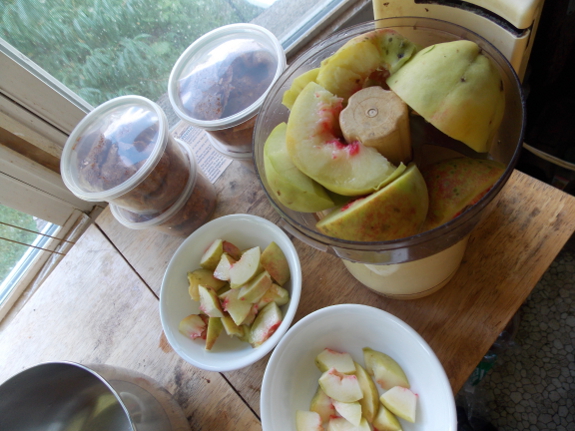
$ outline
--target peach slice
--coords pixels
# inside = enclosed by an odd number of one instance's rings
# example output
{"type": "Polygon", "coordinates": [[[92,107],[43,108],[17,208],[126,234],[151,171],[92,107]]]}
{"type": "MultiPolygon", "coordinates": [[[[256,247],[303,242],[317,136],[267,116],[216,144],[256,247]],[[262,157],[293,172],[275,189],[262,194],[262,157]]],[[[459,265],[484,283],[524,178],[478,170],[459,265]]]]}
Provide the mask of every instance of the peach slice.
{"type": "Polygon", "coordinates": [[[189,294],[192,300],[196,301],[200,300],[198,289],[198,285],[202,285],[213,288],[216,292],[225,286],[226,282],[222,280],[215,278],[212,271],[202,268],[200,268],[193,271],[187,273],[187,276],[189,284],[189,294]]]}
{"type": "Polygon", "coordinates": [[[189,338],[193,340],[198,338],[206,340],[206,335],[208,320],[208,316],[199,314],[191,314],[180,321],[178,329],[180,333],[189,338]]]}
{"type": "Polygon", "coordinates": [[[380,398],[381,403],[395,415],[409,422],[414,423],[415,421],[416,415],[417,395],[407,388],[399,386],[395,386],[384,393],[380,398]]]}
{"type": "Polygon", "coordinates": [[[264,145],[264,166],[265,174],[272,191],[280,202],[288,208],[295,211],[308,212],[318,212],[333,207],[334,203],[323,187],[299,170],[293,163],[289,155],[286,145],[286,123],[280,123],[271,132],[264,145]]]}
{"type": "Polygon", "coordinates": [[[323,431],[323,428],[321,418],[318,413],[310,411],[297,410],[296,413],[296,431],[323,431]]]}
{"type": "Polygon", "coordinates": [[[310,410],[316,412],[321,416],[322,422],[326,422],[331,418],[329,417],[335,416],[336,412],[333,404],[333,400],[318,386],[318,387],[310,403],[310,410]]]}
{"type": "Polygon", "coordinates": [[[418,50],[417,46],[401,35],[393,30],[387,29],[379,29],[355,37],[347,42],[331,56],[322,61],[316,82],[334,94],[347,100],[351,95],[368,86],[384,84],[385,78],[398,69],[418,50]]]}
{"type": "Polygon", "coordinates": [[[395,386],[402,386],[406,388],[410,388],[410,383],[402,368],[393,358],[386,354],[367,347],[363,349],[366,368],[369,374],[373,376],[377,383],[385,390],[387,390],[395,386]]]}
{"type": "Polygon", "coordinates": [[[475,42],[459,40],[430,46],[421,50],[386,81],[390,88],[413,109],[436,128],[450,137],[464,143],[477,152],[488,152],[492,139],[502,121],[505,105],[505,96],[502,79],[496,67],[475,42]]]}
{"type": "Polygon", "coordinates": [[[373,148],[367,147],[358,142],[347,143],[342,139],[339,127],[339,115],[342,109],[342,99],[337,97],[316,83],[310,81],[297,98],[289,117],[286,132],[286,143],[289,156],[296,167],[305,174],[333,192],[345,196],[358,196],[367,194],[379,189],[385,184],[396,168],[373,148]]]}
{"type": "Polygon", "coordinates": [[[287,282],[290,277],[290,273],[289,264],[281,248],[273,240],[263,251],[260,258],[260,262],[263,267],[280,286],[282,286],[287,282]]]}
{"type": "Polygon", "coordinates": [[[478,202],[501,176],[506,167],[497,161],[459,157],[438,162],[422,168],[422,175],[426,182],[429,194],[429,210],[422,230],[430,230],[447,222],[463,212],[468,207],[478,202]]]}
{"type": "Polygon", "coordinates": [[[288,108],[288,110],[292,108],[294,103],[302,89],[310,82],[315,82],[317,78],[319,72],[319,68],[315,68],[305,72],[299,76],[294,79],[290,88],[284,92],[282,99],[282,104],[288,108]]]}
{"type": "Polygon", "coordinates": [[[359,241],[387,241],[410,236],[418,233],[426,217],[428,209],[428,196],[426,184],[416,165],[412,163],[398,178],[380,190],[365,197],[359,198],[344,206],[334,210],[316,224],[317,229],[326,235],[341,239],[359,241]]]}

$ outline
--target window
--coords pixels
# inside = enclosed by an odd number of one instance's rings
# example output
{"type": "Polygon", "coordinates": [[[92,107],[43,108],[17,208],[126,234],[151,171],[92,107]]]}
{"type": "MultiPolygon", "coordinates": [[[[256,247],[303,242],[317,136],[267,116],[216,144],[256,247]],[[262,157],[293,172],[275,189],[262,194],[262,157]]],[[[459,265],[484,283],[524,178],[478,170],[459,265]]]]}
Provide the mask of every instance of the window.
{"type": "MultiPolygon", "coordinates": [[[[80,201],[66,189],[59,175],[59,158],[67,137],[77,123],[95,106],[120,95],[138,94],[153,100],[166,108],[166,87],[171,68],[181,53],[197,38],[210,30],[229,23],[250,22],[266,27],[279,38],[289,57],[326,27],[347,13],[372,6],[369,0],[39,0],[4,0],[0,15],[0,151],[0,204],[49,222],[54,226],[55,231],[36,230],[41,234],[29,242],[35,250],[47,248],[45,241],[54,242],[53,236],[62,238],[79,217],[93,210],[94,204],[80,201]]],[[[23,254],[29,257],[33,251],[28,251],[23,254]]],[[[2,306],[0,302],[0,320],[2,316],[2,306]]]]}

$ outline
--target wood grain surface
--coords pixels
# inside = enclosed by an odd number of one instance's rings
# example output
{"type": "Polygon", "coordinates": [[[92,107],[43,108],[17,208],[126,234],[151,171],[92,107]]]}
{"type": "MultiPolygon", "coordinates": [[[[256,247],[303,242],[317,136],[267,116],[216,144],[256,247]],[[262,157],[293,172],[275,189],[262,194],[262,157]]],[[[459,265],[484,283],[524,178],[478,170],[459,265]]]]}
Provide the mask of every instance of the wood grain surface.
{"type": "MultiPolygon", "coordinates": [[[[437,293],[420,299],[407,301],[386,298],[366,288],[351,276],[339,258],[319,251],[292,237],[300,257],[303,274],[303,292],[294,323],[314,310],[333,304],[354,303],[371,305],[385,310],[401,318],[418,331],[434,350],[446,370],[454,392],[459,390],[491,345],[519,308],[575,229],[575,198],[519,172],[515,171],[501,193],[496,205],[472,232],[462,264],[453,279],[437,293]]],[[[150,231],[130,231],[117,223],[107,209],[96,222],[151,289],[155,292],[159,292],[164,271],[171,257],[183,239],[168,236],[150,231]]],[[[277,222],[280,218],[268,201],[253,170],[247,165],[234,161],[216,183],[219,202],[213,218],[230,213],[252,213],[277,222]]],[[[255,412],[259,413],[260,387],[269,355],[252,366],[224,375],[255,412]]]]}
{"type": "Polygon", "coordinates": [[[261,430],[259,419],[248,407],[220,374],[201,370],[190,365],[173,352],[162,331],[158,309],[158,300],[112,245],[106,239],[96,226],[91,226],[10,324],[0,334],[0,383],[34,364],[50,361],[71,361],[84,364],[105,364],[118,366],[142,373],[154,379],[172,394],[183,410],[193,430],[261,430]]]}

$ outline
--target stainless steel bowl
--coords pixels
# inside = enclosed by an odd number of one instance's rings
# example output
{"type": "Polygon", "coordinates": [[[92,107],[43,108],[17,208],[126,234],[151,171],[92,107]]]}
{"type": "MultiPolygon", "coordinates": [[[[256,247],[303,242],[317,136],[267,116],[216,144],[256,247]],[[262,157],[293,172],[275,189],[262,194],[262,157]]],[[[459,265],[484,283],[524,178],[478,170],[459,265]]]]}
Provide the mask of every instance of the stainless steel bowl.
{"type": "Polygon", "coordinates": [[[156,382],[145,375],[126,369],[104,365],[93,365],[87,366],[71,362],[49,362],[34,366],[12,377],[0,386],[0,431],[37,431],[41,430],[58,431],[178,431],[191,430],[182,410],[169,393],[156,382]]]}

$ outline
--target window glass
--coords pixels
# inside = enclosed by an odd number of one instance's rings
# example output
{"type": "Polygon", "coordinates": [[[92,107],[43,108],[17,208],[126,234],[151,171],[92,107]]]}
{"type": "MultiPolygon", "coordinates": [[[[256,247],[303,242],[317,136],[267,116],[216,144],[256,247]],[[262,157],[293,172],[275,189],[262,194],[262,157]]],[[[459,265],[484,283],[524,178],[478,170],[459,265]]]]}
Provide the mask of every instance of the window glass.
{"type": "Polygon", "coordinates": [[[43,245],[49,237],[51,232],[57,229],[58,226],[30,215],[0,204],[0,257],[0,305],[11,288],[18,280],[26,269],[27,263],[33,259],[35,254],[41,251],[43,245]]]}

